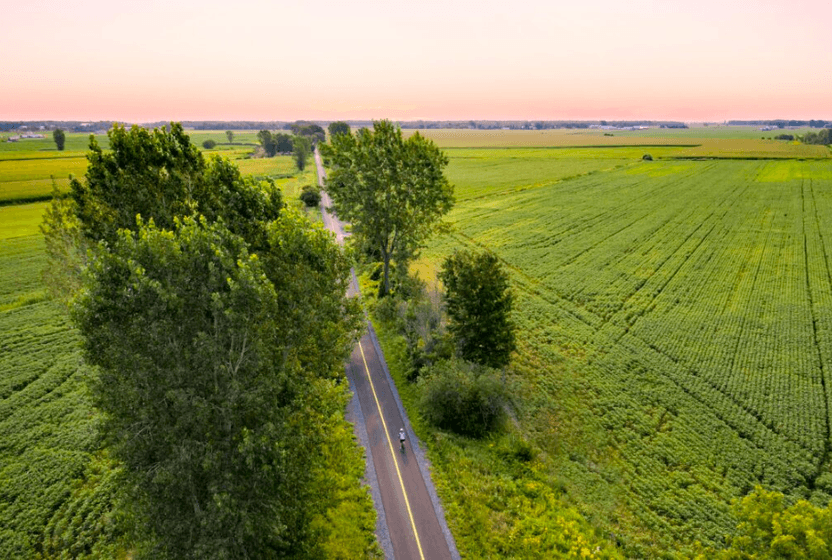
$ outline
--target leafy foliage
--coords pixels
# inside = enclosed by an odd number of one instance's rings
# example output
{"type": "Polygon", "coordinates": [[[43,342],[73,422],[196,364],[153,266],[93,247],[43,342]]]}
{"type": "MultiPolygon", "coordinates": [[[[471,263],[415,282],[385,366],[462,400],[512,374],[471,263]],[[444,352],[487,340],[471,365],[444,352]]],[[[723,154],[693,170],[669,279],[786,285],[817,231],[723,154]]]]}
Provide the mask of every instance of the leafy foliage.
{"type": "Polygon", "coordinates": [[[319,205],[321,200],[321,194],[319,189],[315,187],[309,185],[304,187],[301,193],[299,198],[304,202],[305,206],[310,207],[315,207],[319,205]]]}
{"type": "Polygon", "coordinates": [[[293,139],[291,135],[283,133],[273,133],[267,130],[260,130],[257,136],[267,157],[272,157],[279,153],[289,153],[293,151],[293,139]]]}
{"type": "Polygon", "coordinates": [[[803,143],[810,144],[815,144],[828,145],[832,144],[832,128],[824,128],[817,132],[810,131],[803,135],[801,139],[803,143]]]}
{"type": "Polygon", "coordinates": [[[729,539],[729,547],[722,551],[709,550],[705,556],[714,557],[724,560],[749,560],[784,559],[803,560],[832,558],[832,500],[827,508],[819,508],[804,500],[800,500],[788,507],[782,493],[765,490],[758,485],[754,491],[735,504],[735,510],[740,521],[735,534],[729,539]]]}
{"type": "Polygon", "coordinates": [[[58,150],[63,151],[65,147],[66,136],[64,131],[60,128],[56,128],[53,132],[53,139],[55,143],[58,150]]]}
{"type": "Polygon", "coordinates": [[[256,248],[263,245],[265,238],[265,223],[277,216],[283,205],[279,191],[270,183],[256,183],[241,176],[239,170],[229,161],[216,157],[206,160],[178,123],[172,123],[169,128],[150,131],[134,126],[129,130],[117,125],[108,132],[112,151],[104,152],[91,135],[90,142],[89,164],[84,183],[74,178],[71,182],[72,196],[76,204],[76,212],[86,237],[94,241],[103,240],[113,244],[119,229],[135,229],[137,214],[164,229],[172,229],[175,218],[199,213],[212,221],[222,217],[232,230],[241,234],[256,248]]]}
{"type": "Polygon", "coordinates": [[[495,254],[487,251],[478,254],[467,250],[457,250],[444,261],[439,277],[445,285],[444,303],[449,319],[448,328],[456,342],[461,356],[465,359],[492,368],[506,367],[515,348],[514,326],[510,319],[513,297],[510,289],[508,277],[495,254]]]}
{"type": "Polygon", "coordinates": [[[225,132],[226,138],[227,136],[228,143],[233,143],[234,136],[234,132],[231,130],[226,130],[225,132]]]}
{"type": "Polygon", "coordinates": [[[113,246],[92,263],[87,286],[75,310],[87,361],[99,368],[92,388],[98,406],[107,413],[106,431],[135,488],[134,504],[158,541],[150,554],[163,553],[176,558],[275,556],[298,552],[308,533],[309,515],[318,500],[311,485],[326,437],[326,425],[339,408],[337,380],[347,353],[355,320],[342,313],[355,307],[344,301],[343,287],[348,269],[334,244],[319,230],[301,229],[299,219],[280,219],[270,231],[271,254],[262,260],[249,254],[244,241],[221,225],[186,218],[172,233],[147,223],[136,232],[123,231],[113,246]],[[298,298],[315,289],[314,297],[298,298]],[[342,320],[330,322],[335,312],[342,320]]]}
{"type": "MultiPolygon", "coordinates": [[[[82,365],[78,349],[79,337],[61,308],[47,299],[39,276],[46,260],[40,235],[0,239],[0,349],[0,450],[0,558],[53,558],[72,550],[75,558],[115,557],[108,552],[124,531],[124,526],[112,516],[114,492],[91,482],[87,487],[94,498],[71,506],[99,451],[101,442],[97,434],[98,416],[91,405],[85,384],[88,369],[82,365]],[[54,530],[79,533],[82,527],[87,539],[69,539],[72,548],[61,544],[58,552],[49,544],[54,530]],[[105,520],[107,527],[99,531],[93,527],[105,520]],[[73,513],[69,518],[65,514],[70,507],[73,513]]],[[[110,468],[103,465],[99,470],[102,474],[110,468]]]]}
{"type": "Polygon", "coordinates": [[[453,203],[453,189],[443,174],[448,159],[434,144],[417,133],[404,141],[400,128],[387,121],[375,121],[373,130],[363,129],[355,135],[345,134],[333,136],[331,143],[323,146],[321,153],[331,161],[332,169],[328,176],[327,189],[332,198],[334,208],[341,219],[351,222],[354,235],[363,240],[368,240],[380,252],[383,265],[383,281],[379,288],[382,294],[391,293],[390,262],[394,259],[403,270],[418,248],[436,229],[443,215],[449,211],[453,203]]]}
{"type": "Polygon", "coordinates": [[[44,237],[47,256],[47,264],[43,273],[44,280],[53,298],[67,305],[81,286],[81,270],[86,261],[87,243],[81,230],[81,225],[76,215],[76,205],[73,199],[61,196],[56,185],[53,185],[52,200],[44,213],[43,220],[39,227],[44,237]]]}
{"type": "Polygon", "coordinates": [[[343,121],[336,121],[328,124],[328,131],[331,138],[339,134],[350,134],[351,130],[350,125],[343,121]]]}
{"type": "Polygon", "coordinates": [[[326,138],[324,129],[320,126],[314,123],[302,121],[298,121],[298,122],[291,124],[289,128],[295,136],[304,138],[310,142],[310,145],[315,145],[320,142],[324,142],[326,138]]]}
{"type": "MultiPolygon", "coordinates": [[[[572,495],[600,525],[616,533],[631,557],[658,557],[672,549],[684,557],[694,539],[716,547],[738,524],[729,501],[759,485],[782,492],[789,503],[804,497],[817,506],[831,500],[828,418],[832,294],[828,270],[830,211],[826,202],[832,185],[830,161],[668,161],[662,148],[650,149],[656,160],[647,166],[634,162],[644,151],[621,150],[631,163],[607,161],[598,171],[564,179],[552,176],[539,161],[551,157],[551,166],[567,155],[560,151],[504,150],[453,151],[448,172],[466,195],[453,211],[454,234],[440,238],[425,252],[426,262],[440,262],[461,244],[472,249],[490,248],[512,269],[518,349],[508,374],[514,375],[519,419],[535,445],[546,451],[551,471],[562,473],[572,495]],[[506,177],[503,183],[491,183],[494,163],[506,177]]],[[[598,157],[611,157],[611,150],[595,150],[598,157]]]]}
{"type": "MultiPolygon", "coordinates": [[[[422,420],[421,415],[411,416],[418,436],[427,443],[433,477],[462,558],[518,558],[543,559],[554,558],[609,559],[622,557],[614,545],[605,539],[563,496],[563,489],[552,483],[553,475],[542,462],[536,460],[535,449],[522,436],[512,430],[494,433],[481,439],[459,436],[452,432],[440,431],[422,420]]],[[[419,403],[424,397],[424,380],[417,384],[407,383],[406,376],[409,366],[406,341],[398,331],[398,321],[381,320],[377,313],[388,307],[393,298],[383,298],[375,308],[375,328],[405,407],[409,410],[420,409],[419,403]]]]}
{"type": "Polygon", "coordinates": [[[505,395],[501,383],[489,368],[474,366],[459,360],[442,361],[427,368],[419,380],[422,397],[420,409],[423,416],[436,427],[471,437],[481,437],[498,427],[504,416],[505,395]]]}
{"type": "Polygon", "coordinates": [[[300,171],[304,171],[307,160],[311,152],[311,144],[308,138],[303,136],[296,136],[293,140],[293,148],[295,161],[297,166],[300,171]]]}
{"type": "Polygon", "coordinates": [[[208,140],[203,141],[202,145],[204,149],[209,150],[215,148],[217,144],[215,140],[211,139],[206,139],[208,140]]]}

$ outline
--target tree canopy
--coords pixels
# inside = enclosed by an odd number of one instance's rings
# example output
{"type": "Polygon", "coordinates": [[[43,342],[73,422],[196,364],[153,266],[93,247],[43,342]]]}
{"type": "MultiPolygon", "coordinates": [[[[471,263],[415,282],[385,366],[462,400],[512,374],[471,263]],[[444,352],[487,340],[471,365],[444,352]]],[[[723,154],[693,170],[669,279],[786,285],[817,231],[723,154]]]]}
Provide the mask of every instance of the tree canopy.
{"type": "Polygon", "coordinates": [[[59,151],[63,151],[65,147],[65,137],[66,139],[65,133],[62,129],[58,128],[53,131],[53,138],[56,144],[56,146],[59,151]]]}
{"type": "Polygon", "coordinates": [[[317,499],[308,483],[326,437],[327,420],[340,406],[334,381],[342,372],[354,325],[344,309],[353,309],[343,296],[349,267],[336,246],[322,230],[299,226],[299,220],[287,215],[271,225],[267,258],[249,253],[245,241],[221,224],[186,217],[169,232],[144,223],[134,232],[122,230],[113,246],[92,262],[85,289],[75,309],[75,320],[83,336],[86,360],[99,368],[92,385],[96,405],[106,413],[106,431],[138,492],[136,503],[162,551],[175,558],[275,557],[290,553],[304,537],[308,513],[317,499]]]}
{"type": "Polygon", "coordinates": [[[232,230],[244,236],[248,242],[258,246],[265,241],[265,223],[277,217],[283,205],[280,191],[270,182],[257,183],[242,177],[237,167],[225,159],[213,157],[207,161],[178,123],[151,131],[135,126],[129,129],[116,125],[109,132],[110,150],[105,152],[91,135],[88,157],[89,163],[84,182],[77,179],[71,180],[71,193],[76,205],[76,211],[86,238],[114,242],[119,229],[136,229],[136,215],[155,222],[159,228],[172,229],[175,218],[198,213],[213,221],[221,217],[232,230]]]}
{"type": "Polygon", "coordinates": [[[293,139],[290,134],[282,133],[273,133],[267,130],[261,130],[258,134],[258,138],[262,146],[267,157],[272,157],[279,153],[288,153],[293,151],[293,139]]]}
{"type": "Polygon", "coordinates": [[[308,138],[313,146],[319,142],[324,142],[326,138],[325,130],[321,126],[314,123],[302,121],[299,121],[290,125],[290,129],[294,135],[308,138]]]}
{"type": "Polygon", "coordinates": [[[508,276],[493,253],[486,251],[478,254],[467,250],[458,250],[444,260],[439,276],[445,287],[444,301],[449,320],[448,329],[455,341],[462,357],[472,362],[498,369],[508,364],[515,347],[515,328],[510,318],[513,301],[508,276]]]}
{"type": "Polygon", "coordinates": [[[333,137],[340,134],[350,134],[351,130],[349,124],[343,121],[336,121],[328,124],[328,129],[330,137],[333,137]]]}
{"type": "Polygon", "coordinates": [[[335,430],[344,402],[343,368],[360,321],[358,303],[345,297],[350,265],[330,234],[294,210],[284,208],[275,185],[242,179],[236,167],[216,156],[207,162],[177,124],[163,130],[114,127],[110,134],[112,151],[103,152],[92,139],[86,183],[74,180],[71,205],[55,207],[48,231],[61,243],[60,233],[74,210],[75,224],[95,249],[73,308],[86,361],[97,368],[89,383],[96,405],[105,413],[102,428],[114,456],[124,464],[137,526],[147,529],[146,542],[137,553],[156,558],[269,558],[316,555],[310,520],[330,506],[333,497],[321,491],[327,434],[335,430]]]}
{"type": "Polygon", "coordinates": [[[293,153],[297,167],[301,172],[305,169],[307,160],[311,152],[311,142],[307,137],[301,136],[296,136],[293,141],[293,153]]]}
{"type": "Polygon", "coordinates": [[[429,236],[435,232],[442,218],[453,206],[453,188],[442,172],[449,161],[433,142],[416,133],[405,141],[400,129],[387,120],[374,122],[373,130],[363,129],[355,134],[341,134],[333,136],[331,143],[323,146],[322,152],[331,161],[332,169],[328,176],[327,187],[335,210],[341,219],[351,222],[353,235],[368,243],[380,254],[383,265],[383,280],[379,291],[383,295],[391,292],[390,263],[393,259],[403,268],[429,236]]]}

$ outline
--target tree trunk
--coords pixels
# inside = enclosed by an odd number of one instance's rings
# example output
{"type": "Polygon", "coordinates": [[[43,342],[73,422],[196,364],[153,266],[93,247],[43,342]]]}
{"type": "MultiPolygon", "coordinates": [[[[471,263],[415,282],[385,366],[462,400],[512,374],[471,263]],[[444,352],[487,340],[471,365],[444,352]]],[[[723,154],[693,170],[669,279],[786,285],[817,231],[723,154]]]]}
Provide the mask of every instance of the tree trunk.
{"type": "Polygon", "coordinates": [[[383,276],[381,284],[379,286],[379,298],[389,295],[391,291],[389,275],[389,264],[390,258],[386,251],[382,250],[383,266],[383,276]]]}
{"type": "Polygon", "coordinates": [[[379,286],[379,290],[378,295],[380,299],[390,294],[391,288],[389,274],[391,252],[388,248],[387,242],[383,240],[380,240],[379,245],[379,250],[382,258],[383,266],[382,282],[379,286]]]}

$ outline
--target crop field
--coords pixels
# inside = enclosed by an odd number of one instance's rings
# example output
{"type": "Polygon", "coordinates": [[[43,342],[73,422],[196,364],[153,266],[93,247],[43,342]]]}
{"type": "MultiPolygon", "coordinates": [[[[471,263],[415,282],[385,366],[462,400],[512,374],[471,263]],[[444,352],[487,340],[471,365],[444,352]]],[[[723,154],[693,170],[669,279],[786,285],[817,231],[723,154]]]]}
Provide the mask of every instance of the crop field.
{"type": "MultiPolygon", "coordinates": [[[[783,131],[760,132],[756,127],[720,127],[716,128],[666,129],[653,129],[629,131],[622,130],[580,129],[521,130],[432,129],[418,131],[424,136],[431,139],[441,148],[553,148],[643,146],[648,153],[653,146],[678,148],[672,155],[683,157],[803,158],[830,158],[830,151],[828,147],[807,145],[772,139],[783,131]],[[698,147],[702,149],[688,155],[687,150],[698,147]]],[[[790,134],[800,134],[806,130],[785,130],[790,134]]],[[[404,130],[405,137],[414,134],[413,130],[404,130]]]]}
{"type": "Polygon", "coordinates": [[[697,540],[716,545],[735,525],[729,501],[759,485],[824,505],[832,498],[831,427],[832,387],[832,159],[734,160],[732,150],[718,152],[726,158],[703,161],[673,159],[675,148],[526,149],[449,149],[449,177],[456,186],[458,203],[449,217],[455,231],[438,239],[426,250],[418,270],[430,278],[443,257],[459,245],[493,249],[511,271],[516,297],[515,312],[520,344],[512,377],[522,398],[519,413],[524,429],[547,454],[550,476],[584,504],[584,512],[603,526],[667,550],[697,540]],[[643,151],[651,151],[656,161],[640,161],[643,151]]]}
{"type": "Polygon", "coordinates": [[[40,276],[46,262],[43,241],[37,230],[45,203],[0,207],[0,362],[0,468],[0,558],[32,558],[39,549],[50,553],[50,539],[77,541],[75,553],[85,550],[80,534],[90,534],[109,502],[110,493],[87,483],[84,499],[78,500],[80,490],[99,445],[95,429],[95,418],[84,388],[77,337],[64,312],[47,299],[40,276]]]}

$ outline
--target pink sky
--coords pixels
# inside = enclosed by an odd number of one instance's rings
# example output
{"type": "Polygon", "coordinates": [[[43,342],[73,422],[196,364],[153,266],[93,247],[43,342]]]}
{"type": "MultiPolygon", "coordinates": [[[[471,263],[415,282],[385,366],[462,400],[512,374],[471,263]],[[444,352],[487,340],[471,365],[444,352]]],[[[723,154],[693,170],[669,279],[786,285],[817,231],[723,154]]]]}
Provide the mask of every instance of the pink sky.
{"type": "Polygon", "coordinates": [[[118,120],[137,122],[164,120],[429,119],[673,119],[690,121],[763,118],[832,119],[832,0],[597,0],[569,1],[344,0],[320,2],[237,0],[145,0],[141,2],[0,0],[4,29],[0,34],[0,120],[118,120]]]}

